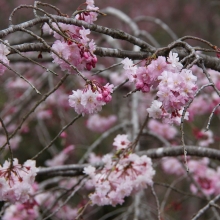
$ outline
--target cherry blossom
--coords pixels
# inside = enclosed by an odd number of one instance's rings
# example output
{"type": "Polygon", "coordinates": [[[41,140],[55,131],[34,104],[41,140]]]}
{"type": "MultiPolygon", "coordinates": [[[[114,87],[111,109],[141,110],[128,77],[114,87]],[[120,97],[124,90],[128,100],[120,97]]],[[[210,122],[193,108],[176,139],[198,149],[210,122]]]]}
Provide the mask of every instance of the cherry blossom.
{"type": "Polygon", "coordinates": [[[147,113],[148,112],[150,117],[155,118],[161,118],[162,114],[163,113],[161,108],[162,106],[162,102],[156,100],[155,99],[152,103],[151,107],[147,109],[147,113]]]}
{"type": "MultiPolygon", "coordinates": [[[[192,175],[194,179],[201,188],[204,194],[209,195],[214,194],[216,189],[216,184],[218,181],[218,176],[215,170],[211,168],[208,167],[209,161],[207,158],[205,158],[201,160],[190,160],[188,163],[189,168],[193,175],[192,175]]],[[[197,187],[193,184],[191,184],[190,188],[193,193],[198,193],[198,191],[197,187]]]]}
{"type": "Polygon", "coordinates": [[[170,157],[172,158],[163,158],[161,162],[162,167],[165,172],[169,174],[174,174],[178,176],[183,175],[185,172],[183,165],[178,159],[174,158],[170,157]]]}
{"type": "Polygon", "coordinates": [[[86,123],[87,128],[91,130],[92,131],[99,132],[99,133],[103,132],[107,130],[113,126],[117,120],[117,117],[115,115],[111,115],[107,117],[103,117],[97,114],[94,114],[89,117],[86,123]]]}
{"type": "Polygon", "coordinates": [[[101,156],[97,155],[96,154],[92,152],[93,153],[90,153],[88,160],[89,163],[92,164],[99,164],[101,161],[101,156]]]}
{"type": "Polygon", "coordinates": [[[176,53],[172,53],[172,51],[170,51],[169,56],[167,59],[168,63],[172,65],[170,66],[174,67],[172,68],[179,71],[181,70],[183,66],[179,61],[178,54],[176,53]]]}
{"type": "Polygon", "coordinates": [[[4,215],[2,216],[2,220],[36,220],[39,216],[40,215],[38,207],[37,208],[36,204],[29,204],[15,203],[17,204],[13,204],[6,208],[4,215]]]}
{"type": "Polygon", "coordinates": [[[128,147],[131,142],[128,140],[128,135],[125,134],[121,135],[120,134],[118,135],[114,138],[113,146],[115,146],[117,151],[118,150],[129,148],[128,147]]]}
{"type": "MultiPolygon", "coordinates": [[[[84,12],[82,13],[81,13],[74,18],[76,18],[80,20],[83,20],[89,23],[92,23],[97,20],[97,13],[95,12],[84,12]]],[[[87,6],[86,9],[89,10],[97,11],[100,9],[97,7],[95,7],[94,2],[93,0],[87,0],[86,2],[87,6]]]]}
{"type": "Polygon", "coordinates": [[[137,78],[136,74],[137,68],[136,64],[135,66],[132,60],[128,58],[125,58],[121,63],[124,65],[123,68],[124,69],[129,80],[131,82],[135,81],[136,77],[137,78]]]}
{"type": "Polygon", "coordinates": [[[160,135],[166,139],[168,139],[169,140],[174,138],[177,134],[177,129],[175,127],[168,124],[160,123],[160,122],[153,119],[151,119],[148,124],[149,129],[157,134],[160,135]]]}
{"type": "MultiPolygon", "coordinates": [[[[209,163],[209,159],[208,158],[204,158],[201,160],[193,160],[189,158],[189,160],[187,164],[189,168],[189,172],[191,173],[192,177],[197,184],[198,184],[204,194],[209,196],[210,195],[217,194],[219,191],[219,183],[218,185],[220,175],[219,174],[219,168],[216,170],[213,169],[208,167],[209,163]]],[[[178,176],[182,175],[186,172],[183,165],[181,161],[180,161],[175,158],[164,158],[162,161],[162,167],[165,172],[169,174],[174,174],[178,176]]],[[[197,187],[197,186],[192,183],[190,186],[190,190],[195,194],[201,193],[200,192],[197,187]]]]}
{"type": "Polygon", "coordinates": [[[194,133],[195,137],[199,140],[198,145],[203,147],[207,147],[214,142],[213,132],[211,130],[205,131],[204,129],[200,131],[201,130],[194,129],[194,133]]]}

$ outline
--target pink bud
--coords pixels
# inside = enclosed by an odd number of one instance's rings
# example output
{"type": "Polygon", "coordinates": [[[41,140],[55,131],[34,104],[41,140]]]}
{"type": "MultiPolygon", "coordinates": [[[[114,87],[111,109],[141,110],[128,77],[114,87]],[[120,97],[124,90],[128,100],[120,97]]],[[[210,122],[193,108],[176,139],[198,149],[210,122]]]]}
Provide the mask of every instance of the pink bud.
{"type": "Polygon", "coordinates": [[[67,133],[66,132],[62,132],[60,136],[62,138],[66,138],[67,137],[67,133]]]}
{"type": "Polygon", "coordinates": [[[103,99],[102,93],[101,95],[100,93],[97,97],[98,102],[99,101],[102,101],[103,99]]]}
{"type": "Polygon", "coordinates": [[[104,96],[108,96],[109,94],[109,92],[107,91],[105,91],[101,94],[104,96]]]}
{"type": "Polygon", "coordinates": [[[97,57],[96,56],[92,58],[92,62],[97,63],[97,57]]]}
{"type": "Polygon", "coordinates": [[[88,59],[89,58],[89,54],[86,52],[85,51],[83,55],[85,59],[88,59]]]}
{"type": "Polygon", "coordinates": [[[92,68],[91,64],[87,63],[86,66],[86,68],[89,72],[92,68]]]}
{"type": "Polygon", "coordinates": [[[111,96],[107,96],[106,98],[105,96],[105,102],[110,102],[112,98],[111,96]]]}

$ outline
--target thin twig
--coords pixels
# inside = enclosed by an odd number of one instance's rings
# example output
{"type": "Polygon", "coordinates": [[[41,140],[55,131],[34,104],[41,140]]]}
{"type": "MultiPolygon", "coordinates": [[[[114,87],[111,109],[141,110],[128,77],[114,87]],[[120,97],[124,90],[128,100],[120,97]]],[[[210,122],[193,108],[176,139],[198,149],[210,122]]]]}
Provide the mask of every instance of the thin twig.
{"type": "Polygon", "coordinates": [[[151,186],[152,195],[153,194],[154,195],[156,202],[157,208],[157,212],[158,214],[157,213],[158,220],[161,220],[160,206],[158,197],[157,197],[154,187],[153,183],[151,186]]]}
{"type": "Polygon", "coordinates": [[[92,76],[97,75],[105,71],[113,68],[118,66],[122,65],[121,62],[120,63],[114,64],[104,69],[100,70],[99,70],[93,74],[92,75],[92,76]]]}
{"type": "MultiPolygon", "coordinates": [[[[60,87],[69,75],[70,74],[65,74],[67,75],[64,75],[56,86],[50,91],[43,96],[33,107],[22,119],[22,121],[20,123],[14,131],[9,137],[9,139],[10,139],[17,133],[20,128],[21,130],[21,128],[23,124],[26,120],[31,114],[32,113],[33,113],[38,106],[43,102],[53,93],[60,87]]],[[[7,143],[8,142],[4,143],[0,149],[0,153],[3,150],[7,143]]]]}
{"type": "Polygon", "coordinates": [[[205,129],[205,131],[208,131],[209,129],[209,125],[210,127],[211,120],[216,110],[220,105],[220,103],[218,103],[213,109],[209,117],[207,125],[205,129]]]}
{"type": "Polygon", "coordinates": [[[60,131],[49,144],[45,147],[33,157],[32,156],[32,160],[34,160],[41,154],[51,146],[53,145],[54,141],[56,141],[57,138],[60,137],[61,133],[64,131],[70,126],[78,119],[83,116],[81,115],[81,113],[80,115],[78,115],[71,121],[65,126],[60,130],[60,131]]]}
{"type": "Polygon", "coordinates": [[[62,204],[52,213],[43,219],[41,220],[45,220],[48,219],[54,215],[66,204],[67,204],[67,203],[75,194],[85,183],[87,180],[84,176],[82,179],[81,177],[81,181],[80,179],[77,184],[74,188],[75,188],[73,191],[67,198],[63,203],[64,204],[62,204]]]}
{"type": "Polygon", "coordinates": [[[35,91],[36,93],[41,95],[40,91],[38,91],[34,85],[32,83],[19,73],[13,69],[8,65],[2,61],[0,59],[0,63],[3,65],[18,76],[19,77],[29,84],[35,91]]]}
{"type": "Polygon", "coordinates": [[[10,161],[10,167],[14,166],[13,165],[13,154],[10,143],[9,135],[6,127],[5,126],[5,125],[1,117],[0,116],[0,121],[2,125],[3,130],[4,130],[6,138],[6,142],[9,148],[10,156],[11,160],[10,161]]]}
{"type": "Polygon", "coordinates": [[[198,211],[198,212],[192,219],[192,220],[196,220],[202,215],[210,208],[215,204],[215,202],[219,200],[220,198],[220,194],[217,196],[208,203],[208,204],[198,211]]]}
{"type": "Polygon", "coordinates": [[[80,164],[84,163],[84,162],[88,157],[93,150],[106,138],[111,134],[116,131],[120,129],[129,124],[128,122],[124,122],[111,128],[105,132],[90,146],[88,148],[86,152],[79,161],[78,163],[80,164]]]}

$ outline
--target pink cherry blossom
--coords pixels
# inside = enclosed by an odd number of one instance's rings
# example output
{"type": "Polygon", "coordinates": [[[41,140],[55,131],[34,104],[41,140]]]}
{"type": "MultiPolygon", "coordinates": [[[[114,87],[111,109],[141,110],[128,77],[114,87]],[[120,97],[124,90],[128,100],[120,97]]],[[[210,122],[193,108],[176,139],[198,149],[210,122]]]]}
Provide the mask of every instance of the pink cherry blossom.
{"type": "Polygon", "coordinates": [[[128,140],[128,135],[125,134],[121,135],[120,134],[118,135],[114,138],[113,146],[117,147],[116,148],[116,150],[119,150],[127,148],[131,142],[128,140]]]}
{"type": "Polygon", "coordinates": [[[131,82],[136,81],[134,80],[138,77],[136,75],[137,67],[138,66],[134,65],[132,60],[128,58],[125,58],[121,63],[124,65],[123,68],[124,69],[129,80],[131,82]]]}
{"type": "Polygon", "coordinates": [[[99,133],[103,132],[107,130],[113,126],[117,120],[117,117],[115,115],[111,115],[107,117],[103,117],[97,114],[94,114],[89,117],[86,123],[87,128],[91,130],[92,131],[99,132],[99,133]]]}
{"type": "Polygon", "coordinates": [[[152,103],[151,107],[147,109],[148,114],[149,112],[149,117],[156,118],[161,118],[162,114],[162,108],[161,110],[162,105],[162,102],[156,100],[155,99],[152,103]]]}
{"type": "MultiPolygon", "coordinates": [[[[218,178],[216,174],[216,171],[210,168],[206,168],[203,172],[199,172],[199,175],[198,173],[193,175],[193,177],[194,179],[201,188],[204,194],[207,195],[211,195],[215,193],[216,185],[217,181],[218,183],[218,178]]],[[[190,188],[193,193],[196,194],[198,192],[198,188],[193,184],[191,184],[190,188]]]]}
{"type": "Polygon", "coordinates": [[[149,76],[152,84],[154,85],[154,83],[158,81],[158,77],[160,76],[162,72],[168,70],[168,66],[166,60],[166,58],[161,56],[160,55],[157,59],[150,61],[152,62],[148,65],[147,66],[147,71],[149,72],[149,76]]]}
{"type": "Polygon", "coordinates": [[[172,158],[163,158],[161,162],[162,167],[165,172],[169,174],[174,174],[178,176],[183,175],[185,172],[183,164],[177,159],[175,158],[170,157],[172,158]]]}
{"type": "Polygon", "coordinates": [[[6,209],[3,216],[2,215],[2,220],[36,220],[39,216],[40,215],[38,207],[37,208],[36,204],[27,204],[15,203],[17,204],[13,204],[6,208],[6,209]]]}
{"type": "Polygon", "coordinates": [[[176,53],[172,53],[172,51],[170,51],[169,56],[167,59],[168,63],[170,63],[173,68],[174,69],[179,71],[181,70],[183,66],[179,61],[178,54],[176,53]]]}
{"type": "Polygon", "coordinates": [[[203,129],[204,130],[199,131],[201,130],[194,130],[195,137],[199,140],[198,145],[203,147],[207,147],[214,142],[213,132],[210,130],[206,131],[203,129]]]}
{"type": "Polygon", "coordinates": [[[177,129],[173,126],[168,124],[160,123],[160,122],[153,119],[151,119],[148,124],[149,129],[155,133],[159,135],[160,135],[166,139],[168,139],[169,140],[174,138],[177,134],[177,129]]]}
{"type": "Polygon", "coordinates": [[[96,154],[92,152],[92,153],[89,154],[88,162],[91,164],[99,164],[100,163],[102,158],[100,157],[102,156],[96,155],[96,154]]]}

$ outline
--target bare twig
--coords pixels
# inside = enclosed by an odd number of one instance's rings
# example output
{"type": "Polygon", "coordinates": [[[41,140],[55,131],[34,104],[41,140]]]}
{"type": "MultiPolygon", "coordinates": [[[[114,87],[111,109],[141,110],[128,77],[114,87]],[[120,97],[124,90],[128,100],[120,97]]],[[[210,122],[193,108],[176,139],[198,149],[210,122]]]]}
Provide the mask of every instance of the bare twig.
{"type": "Polygon", "coordinates": [[[52,145],[57,138],[61,136],[59,135],[64,131],[70,126],[78,119],[83,116],[81,115],[79,115],[77,116],[65,126],[64,126],[60,131],[49,144],[45,147],[32,158],[33,160],[35,159],[46,150],[51,146],[52,146],[52,145]]]}
{"type": "MultiPolygon", "coordinates": [[[[64,75],[64,76],[55,87],[41,98],[33,107],[22,119],[22,120],[18,126],[14,131],[9,137],[10,140],[16,133],[17,133],[20,128],[21,130],[21,128],[23,124],[26,120],[31,114],[32,113],[33,113],[38,106],[43,102],[53,93],[60,87],[68,76],[70,74],[68,74],[64,75]]],[[[3,150],[7,143],[4,143],[0,149],[0,153],[3,150]]]]}
{"type": "Polygon", "coordinates": [[[82,164],[88,157],[93,150],[107,137],[111,134],[119,129],[120,129],[127,125],[128,123],[129,122],[126,122],[122,123],[111,128],[105,132],[90,146],[88,148],[86,152],[81,159],[80,158],[79,164],[82,164]]]}
{"type": "Polygon", "coordinates": [[[209,125],[210,127],[211,120],[216,110],[220,105],[220,103],[218,103],[213,109],[209,117],[207,125],[205,129],[207,132],[209,129],[209,125]]]}
{"type": "Polygon", "coordinates": [[[157,213],[158,220],[162,220],[161,219],[160,207],[159,200],[155,191],[154,186],[152,183],[151,188],[152,194],[153,194],[156,201],[157,209],[158,215],[157,213]]]}
{"type": "Polygon", "coordinates": [[[202,215],[211,207],[215,204],[215,202],[219,200],[220,198],[220,194],[218,195],[213,199],[205,206],[201,209],[199,211],[192,219],[192,220],[196,220],[202,215]]]}

